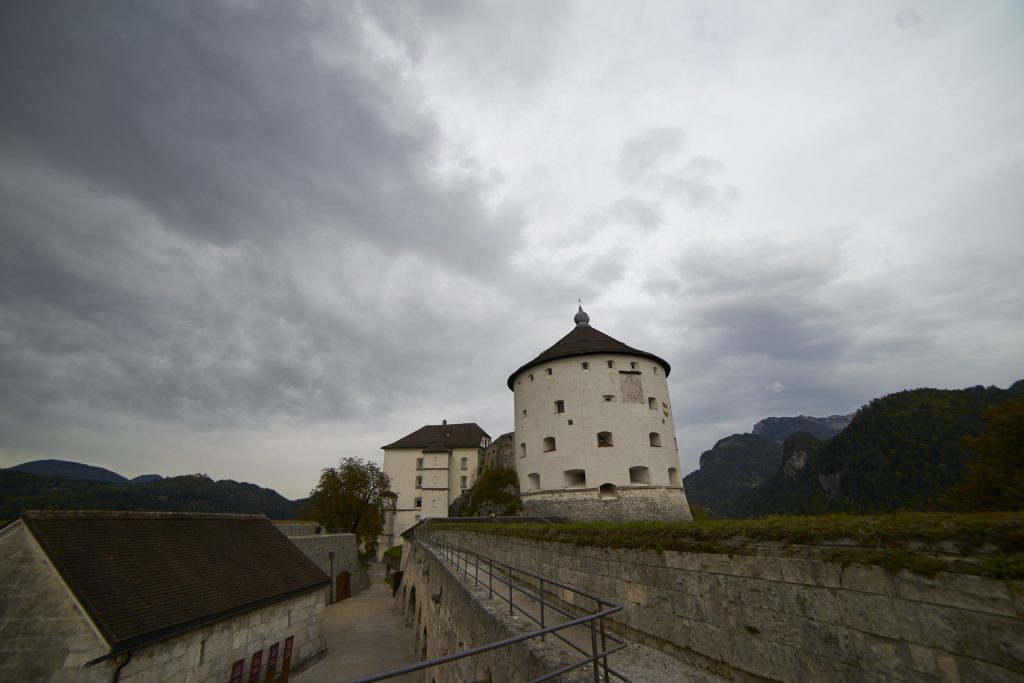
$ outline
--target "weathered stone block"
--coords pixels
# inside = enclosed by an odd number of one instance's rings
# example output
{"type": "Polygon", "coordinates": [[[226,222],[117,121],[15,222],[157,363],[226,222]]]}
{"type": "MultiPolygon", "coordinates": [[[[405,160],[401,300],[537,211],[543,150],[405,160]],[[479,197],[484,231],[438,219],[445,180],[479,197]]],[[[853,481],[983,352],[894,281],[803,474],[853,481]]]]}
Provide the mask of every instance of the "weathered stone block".
{"type": "Polygon", "coordinates": [[[1017,616],[1007,584],[982,577],[945,573],[933,578],[920,576],[904,571],[894,577],[895,587],[898,595],[904,599],[943,605],[1013,617],[1017,616]]]}
{"type": "Polygon", "coordinates": [[[842,587],[847,590],[873,593],[890,596],[894,594],[892,578],[888,571],[881,567],[853,563],[844,568],[842,572],[842,587]]]}

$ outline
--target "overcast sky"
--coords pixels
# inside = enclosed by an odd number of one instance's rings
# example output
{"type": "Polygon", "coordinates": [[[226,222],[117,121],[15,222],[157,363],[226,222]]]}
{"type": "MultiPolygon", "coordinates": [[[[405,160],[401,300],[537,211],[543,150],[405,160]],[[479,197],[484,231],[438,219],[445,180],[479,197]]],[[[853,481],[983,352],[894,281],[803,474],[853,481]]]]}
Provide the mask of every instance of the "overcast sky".
{"type": "Polygon", "coordinates": [[[0,467],[40,458],[72,459],[130,475],[201,473],[269,485],[291,498],[307,495],[322,468],[350,455],[381,461],[381,446],[427,423],[475,421],[494,437],[513,428],[508,374],[570,331],[578,297],[598,330],[667,359],[684,473],[719,439],[768,416],[848,414],[876,396],[912,387],[1006,386],[1024,376],[1024,5],[1016,2],[489,2],[57,2],[12,0],[0,11],[0,467]]]}

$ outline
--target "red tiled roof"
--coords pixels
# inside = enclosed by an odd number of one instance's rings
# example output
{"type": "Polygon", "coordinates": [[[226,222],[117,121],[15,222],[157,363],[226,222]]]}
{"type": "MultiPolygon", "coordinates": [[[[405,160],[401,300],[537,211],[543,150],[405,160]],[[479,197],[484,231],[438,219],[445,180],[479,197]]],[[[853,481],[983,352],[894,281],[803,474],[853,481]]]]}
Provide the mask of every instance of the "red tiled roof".
{"type": "Polygon", "coordinates": [[[653,354],[633,348],[588,325],[578,325],[561,339],[530,362],[522,366],[510,375],[507,382],[508,388],[513,389],[514,381],[517,376],[529,368],[553,360],[570,357],[595,354],[624,355],[633,355],[647,358],[656,362],[664,368],[667,377],[672,369],[665,360],[653,354]]]}
{"type": "Polygon", "coordinates": [[[475,423],[457,423],[459,424],[427,425],[388,445],[382,446],[383,449],[402,448],[441,448],[445,449],[465,447],[480,447],[482,439],[490,437],[475,423]]]}
{"type": "Polygon", "coordinates": [[[111,647],[111,653],[121,652],[330,584],[330,579],[263,515],[121,512],[52,512],[26,511],[22,518],[111,647]]]}

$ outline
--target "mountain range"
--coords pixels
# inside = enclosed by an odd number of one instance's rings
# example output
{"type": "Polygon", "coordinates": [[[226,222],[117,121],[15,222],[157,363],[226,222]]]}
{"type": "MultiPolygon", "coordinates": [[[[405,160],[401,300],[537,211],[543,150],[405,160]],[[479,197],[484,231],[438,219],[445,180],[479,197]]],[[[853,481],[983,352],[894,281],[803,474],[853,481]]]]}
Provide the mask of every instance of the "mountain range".
{"type": "Polygon", "coordinates": [[[264,514],[273,519],[299,519],[306,500],[291,501],[271,489],[232,480],[214,480],[202,473],[164,478],[154,474],[129,479],[109,470],[76,462],[56,460],[38,460],[0,470],[0,520],[11,520],[27,509],[79,509],[212,512],[264,514]]]}
{"type": "Polygon", "coordinates": [[[710,516],[721,516],[727,513],[734,500],[744,493],[755,488],[775,475],[783,461],[783,441],[791,435],[801,431],[806,431],[826,439],[842,431],[851,421],[852,415],[818,418],[801,415],[796,417],[769,417],[755,424],[750,433],[732,435],[719,440],[712,449],[704,452],[699,459],[700,469],[684,477],[684,485],[689,502],[704,509],[710,516]]]}
{"type": "Polygon", "coordinates": [[[945,495],[965,478],[969,465],[979,457],[964,443],[964,438],[985,431],[983,414],[987,407],[1024,399],[1024,379],[1005,389],[978,386],[959,390],[919,389],[903,391],[875,399],[850,416],[768,418],[757,423],[750,433],[727,436],[700,457],[700,468],[683,479],[689,501],[714,517],[753,517],[774,514],[813,514],[829,512],[880,513],[902,510],[952,509],[945,495]]]}

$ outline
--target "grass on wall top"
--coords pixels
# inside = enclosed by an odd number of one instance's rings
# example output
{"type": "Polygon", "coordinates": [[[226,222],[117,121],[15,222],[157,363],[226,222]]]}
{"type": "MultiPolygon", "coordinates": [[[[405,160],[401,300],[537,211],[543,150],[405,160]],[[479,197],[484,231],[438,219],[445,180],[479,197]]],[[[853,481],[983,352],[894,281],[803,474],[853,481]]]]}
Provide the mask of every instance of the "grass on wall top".
{"type": "Polygon", "coordinates": [[[707,520],[686,523],[657,521],[566,523],[431,524],[428,528],[457,528],[472,532],[598,547],[740,554],[744,554],[744,542],[778,542],[789,545],[826,545],[828,559],[879,565],[894,571],[905,569],[929,576],[944,570],[1006,578],[1024,578],[1024,513],[900,513],[888,515],[864,516],[841,514],[810,516],[776,516],[752,519],[707,520]],[[966,561],[956,561],[959,554],[966,561]]]}

